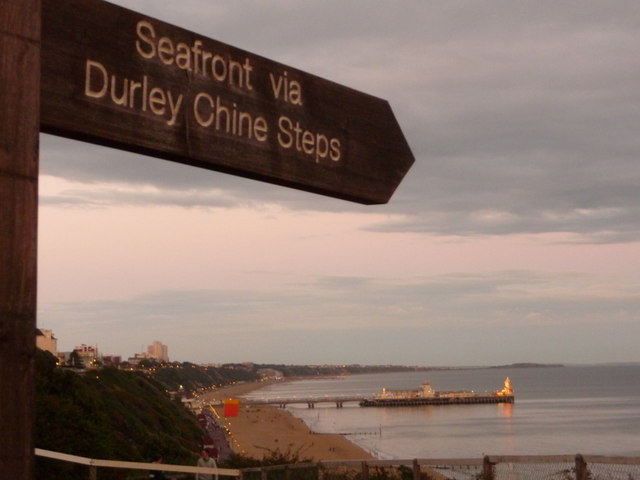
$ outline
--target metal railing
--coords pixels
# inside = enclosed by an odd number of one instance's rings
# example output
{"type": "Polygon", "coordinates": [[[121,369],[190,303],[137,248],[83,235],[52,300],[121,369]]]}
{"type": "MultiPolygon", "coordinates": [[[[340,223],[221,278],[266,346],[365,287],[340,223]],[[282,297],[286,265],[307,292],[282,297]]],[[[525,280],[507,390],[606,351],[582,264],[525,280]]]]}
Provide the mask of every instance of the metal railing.
{"type": "MultiPolygon", "coordinates": [[[[211,473],[221,477],[234,477],[240,480],[523,480],[640,480],[640,457],[609,457],[577,454],[579,455],[537,456],[488,456],[472,459],[433,459],[325,461],[241,469],[203,468],[192,466],[161,464],[160,468],[165,472],[184,474],[211,473]]],[[[89,459],[36,448],[36,456],[88,466],[87,480],[98,480],[98,468],[146,471],[157,470],[160,464],[89,459]]],[[[146,478],[142,474],[135,476],[127,474],[120,478],[146,478]]],[[[191,475],[183,475],[176,478],[192,478],[191,475]]]]}

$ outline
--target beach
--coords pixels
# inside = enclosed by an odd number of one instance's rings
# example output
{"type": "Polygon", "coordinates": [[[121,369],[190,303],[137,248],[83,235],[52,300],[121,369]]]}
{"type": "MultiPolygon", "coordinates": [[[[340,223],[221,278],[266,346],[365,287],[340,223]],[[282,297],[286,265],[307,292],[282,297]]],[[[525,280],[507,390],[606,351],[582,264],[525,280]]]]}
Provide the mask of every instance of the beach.
{"type": "MultiPolygon", "coordinates": [[[[260,459],[276,451],[297,455],[299,460],[359,460],[374,459],[375,457],[340,434],[318,434],[310,430],[306,424],[283,409],[268,405],[243,405],[241,398],[238,417],[224,418],[222,406],[212,406],[220,423],[227,428],[230,433],[229,442],[234,452],[260,459]]],[[[242,395],[266,386],[264,382],[234,384],[202,395],[204,401],[221,401],[232,398],[237,399],[242,395]]]]}

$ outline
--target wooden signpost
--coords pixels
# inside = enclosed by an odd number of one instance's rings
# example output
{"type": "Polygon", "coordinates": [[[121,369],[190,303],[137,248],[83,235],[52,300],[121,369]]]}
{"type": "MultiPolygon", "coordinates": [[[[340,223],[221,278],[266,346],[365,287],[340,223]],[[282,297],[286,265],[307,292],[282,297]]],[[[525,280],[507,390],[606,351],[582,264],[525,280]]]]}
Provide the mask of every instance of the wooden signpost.
{"type": "Polygon", "coordinates": [[[1,0],[0,11],[0,478],[29,480],[33,478],[34,368],[36,309],[38,130],[68,137],[365,204],[387,203],[414,160],[388,102],[100,0],[1,0]]]}
{"type": "Polygon", "coordinates": [[[32,480],[33,471],[33,437],[32,432],[35,415],[34,388],[34,367],[36,315],[37,257],[38,163],[40,28],[40,0],[1,0],[0,5],[0,479],[32,480]]]}
{"type": "Polygon", "coordinates": [[[47,0],[43,4],[42,59],[42,99],[41,122],[43,131],[273,183],[367,204],[386,204],[414,160],[413,156],[389,106],[388,102],[106,2],[91,0],[47,0]]]}

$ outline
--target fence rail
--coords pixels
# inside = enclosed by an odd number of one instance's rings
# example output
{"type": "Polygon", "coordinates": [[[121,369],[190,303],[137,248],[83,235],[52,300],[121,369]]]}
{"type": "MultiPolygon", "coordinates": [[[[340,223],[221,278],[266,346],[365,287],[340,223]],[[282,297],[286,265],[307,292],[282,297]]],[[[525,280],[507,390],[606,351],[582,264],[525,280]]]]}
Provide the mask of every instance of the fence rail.
{"type": "Polygon", "coordinates": [[[166,472],[201,474],[213,474],[217,476],[241,477],[241,471],[234,469],[210,468],[190,466],[165,464],[132,462],[107,460],[93,459],[40,449],[35,449],[35,455],[41,457],[47,458],[89,467],[89,479],[94,480],[98,479],[97,472],[98,467],[128,470],[143,470],[147,471],[162,470],[166,472]]]}
{"type": "MultiPolygon", "coordinates": [[[[494,480],[640,480],[640,457],[615,457],[579,454],[575,455],[534,456],[512,456],[490,455],[480,458],[458,459],[447,458],[441,459],[365,460],[324,461],[240,469],[204,468],[192,466],[162,464],[161,469],[166,472],[185,474],[209,473],[221,477],[231,477],[241,480],[451,480],[455,479],[494,480]]],[[[91,459],[36,448],[36,456],[82,465],[89,466],[88,480],[98,480],[98,468],[132,470],[157,470],[159,465],[155,463],[141,463],[91,459]]]]}

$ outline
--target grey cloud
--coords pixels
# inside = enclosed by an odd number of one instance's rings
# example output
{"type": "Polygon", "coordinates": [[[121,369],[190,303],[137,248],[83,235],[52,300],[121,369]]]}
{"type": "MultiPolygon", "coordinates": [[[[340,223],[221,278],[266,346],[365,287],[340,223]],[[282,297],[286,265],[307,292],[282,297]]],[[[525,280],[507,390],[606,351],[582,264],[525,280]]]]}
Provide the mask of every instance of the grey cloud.
{"type": "Polygon", "coordinates": [[[43,205],[87,208],[108,206],[120,204],[132,206],[160,206],[164,205],[188,208],[200,208],[229,207],[236,204],[228,195],[217,191],[200,189],[201,190],[154,190],[148,191],[131,189],[124,191],[119,188],[112,188],[108,185],[104,185],[100,188],[89,191],[85,189],[69,189],[59,194],[41,196],[40,201],[43,205]]]}
{"type": "MultiPolygon", "coordinates": [[[[279,350],[287,352],[287,361],[296,361],[289,353],[287,340],[295,339],[301,350],[314,351],[320,346],[328,348],[344,344],[344,339],[358,340],[333,360],[349,362],[380,361],[379,353],[368,352],[368,346],[384,344],[388,355],[400,363],[425,364],[420,342],[432,347],[431,362],[453,364],[441,342],[455,329],[457,338],[445,341],[447,347],[457,342],[474,342],[483,337],[493,346],[498,338],[506,338],[502,361],[511,361],[526,352],[529,359],[541,361],[530,341],[532,335],[549,345],[587,343],[585,331],[601,331],[608,336],[617,331],[637,332],[640,301],[637,285],[621,281],[600,290],[600,279],[578,274],[543,274],[525,271],[506,271],[487,274],[453,274],[401,280],[386,280],[352,277],[328,277],[311,279],[305,284],[290,285],[273,291],[225,290],[161,291],[129,299],[41,305],[39,316],[49,327],[72,336],[78,344],[98,337],[105,349],[124,354],[136,352],[141,342],[149,342],[163,334],[172,336],[163,340],[183,358],[193,361],[212,361],[208,349],[199,347],[208,341],[216,346],[216,354],[226,360],[278,361],[279,350]],[[235,342],[241,342],[244,358],[240,358],[235,342]],[[126,326],[127,339],[117,334],[126,326]],[[191,352],[198,352],[202,359],[190,357],[191,352]]],[[[471,364],[478,361],[462,353],[455,362],[471,364]]],[[[579,350],[571,348],[554,354],[563,355],[579,350]]],[[[621,351],[632,347],[617,341],[621,351]]],[[[305,356],[305,364],[316,358],[305,356]]]]}

